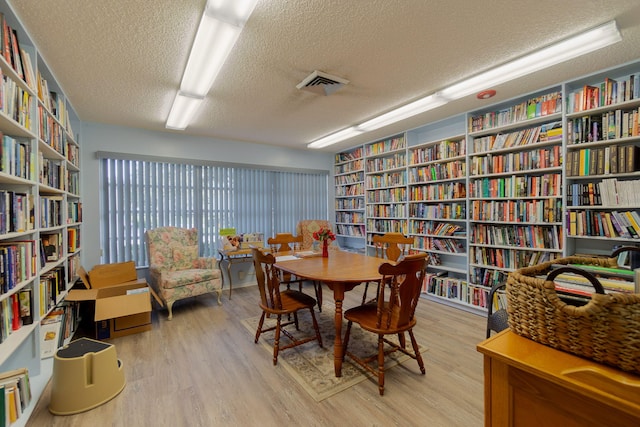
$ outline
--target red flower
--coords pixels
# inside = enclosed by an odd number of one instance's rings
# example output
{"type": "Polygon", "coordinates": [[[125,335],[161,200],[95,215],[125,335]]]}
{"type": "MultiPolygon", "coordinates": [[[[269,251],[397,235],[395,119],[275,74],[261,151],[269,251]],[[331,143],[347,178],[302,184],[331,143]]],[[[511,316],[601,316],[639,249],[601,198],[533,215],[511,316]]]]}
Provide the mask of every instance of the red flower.
{"type": "Polygon", "coordinates": [[[334,240],[337,238],[336,237],[332,231],[328,228],[320,228],[319,230],[313,233],[313,237],[314,239],[319,241],[330,240],[334,240]]]}

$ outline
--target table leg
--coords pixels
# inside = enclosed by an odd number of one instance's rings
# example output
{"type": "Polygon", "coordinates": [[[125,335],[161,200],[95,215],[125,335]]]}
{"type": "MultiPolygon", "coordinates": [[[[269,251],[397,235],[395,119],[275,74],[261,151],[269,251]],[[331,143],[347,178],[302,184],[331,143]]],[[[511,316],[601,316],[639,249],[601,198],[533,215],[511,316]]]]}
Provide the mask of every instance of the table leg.
{"type": "Polygon", "coordinates": [[[231,299],[232,295],[232,286],[231,267],[231,259],[227,259],[227,273],[229,281],[229,299],[231,299]]]}
{"type": "Polygon", "coordinates": [[[333,288],[335,307],[335,315],[334,319],[335,325],[334,356],[334,369],[336,377],[341,377],[342,359],[343,346],[341,333],[343,313],[342,312],[342,305],[344,297],[344,287],[339,284],[334,284],[333,288]]]}

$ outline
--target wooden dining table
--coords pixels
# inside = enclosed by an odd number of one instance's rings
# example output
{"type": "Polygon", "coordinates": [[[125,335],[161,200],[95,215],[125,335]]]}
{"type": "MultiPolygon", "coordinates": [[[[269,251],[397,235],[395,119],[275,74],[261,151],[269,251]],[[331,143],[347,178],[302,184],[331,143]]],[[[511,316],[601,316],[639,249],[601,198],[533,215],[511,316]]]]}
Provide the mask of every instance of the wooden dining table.
{"type": "Polygon", "coordinates": [[[379,280],[383,277],[378,271],[380,265],[388,261],[386,259],[342,251],[330,251],[328,258],[318,256],[294,258],[292,256],[276,257],[275,267],[282,271],[290,273],[300,278],[324,283],[333,293],[335,305],[335,314],[334,318],[335,324],[334,357],[334,367],[336,378],[341,376],[343,345],[341,332],[342,328],[343,310],[342,306],[345,293],[360,284],[367,282],[374,282],[379,280]]]}

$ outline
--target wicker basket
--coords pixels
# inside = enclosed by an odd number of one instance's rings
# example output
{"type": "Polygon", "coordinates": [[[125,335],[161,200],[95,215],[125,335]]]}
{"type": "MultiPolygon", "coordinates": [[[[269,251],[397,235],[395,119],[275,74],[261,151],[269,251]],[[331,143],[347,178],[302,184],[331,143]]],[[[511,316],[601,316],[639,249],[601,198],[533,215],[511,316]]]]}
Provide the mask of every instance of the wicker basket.
{"type": "Polygon", "coordinates": [[[616,258],[586,258],[573,256],[554,260],[536,266],[524,268],[510,273],[507,282],[509,325],[514,332],[542,344],[632,372],[640,373],[640,294],[613,293],[604,295],[593,293],[588,303],[582,306],[575,306],[565,303],[556,292],[553,281],[534,277],[549,274],[552,264],[587,264],[611,267],[616,266],[616,258]]]}

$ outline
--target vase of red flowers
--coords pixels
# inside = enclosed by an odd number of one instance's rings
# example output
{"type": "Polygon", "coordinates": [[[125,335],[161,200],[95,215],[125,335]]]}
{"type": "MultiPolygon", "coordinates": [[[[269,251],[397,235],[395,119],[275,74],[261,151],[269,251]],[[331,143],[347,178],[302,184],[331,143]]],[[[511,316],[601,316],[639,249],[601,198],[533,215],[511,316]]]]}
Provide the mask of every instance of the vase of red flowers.
{"type": "Polygon", "coordinates": [[[335,240],[336,238],[335,234],[328,228],[321,228],[313,233],[313,238],[318,241],[322,243],[322,257],[328,257],[328,249],[329,241],[335,240]]]}

